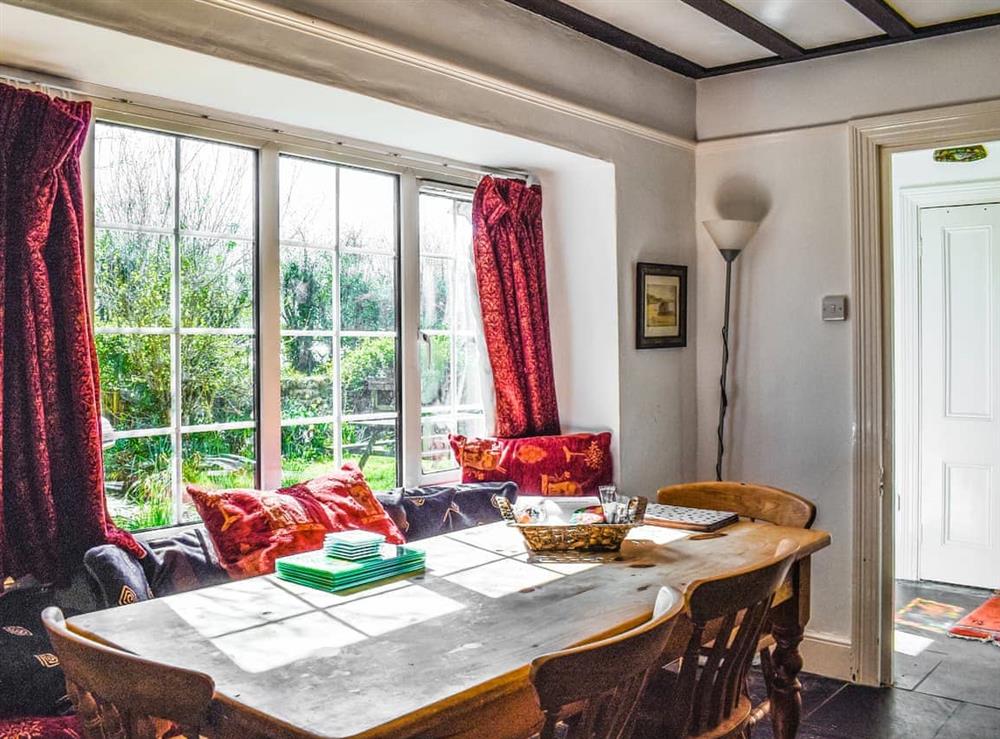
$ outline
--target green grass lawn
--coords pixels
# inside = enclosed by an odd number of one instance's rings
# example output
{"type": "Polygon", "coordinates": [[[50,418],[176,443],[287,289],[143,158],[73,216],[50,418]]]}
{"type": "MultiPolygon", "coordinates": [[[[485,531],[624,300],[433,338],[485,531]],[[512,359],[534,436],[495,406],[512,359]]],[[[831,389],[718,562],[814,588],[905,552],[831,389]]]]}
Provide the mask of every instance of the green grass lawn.
{"type": "MultiPolygon", "coordinates": [[[[115,524],[124,529],[134,531],[165,527],[172,523],[172,501],[168,490],[151,486],[145,495],[125,501],[114,496],[109,496],[109,505],[115,524]]],[[[306,460],[286,457],[283,461],[282,487],[308,480],[334,471],[336,466],[333,460],[306,460]]],[[[188,472],[188,483],[213,488],[254,488],[252,469],[231,471],[220,474],[210,474],[201,470],[188,472]]],[[[390,490],[397,486],[395,457],[371,456],[366,461],[363,472],[370,487],[375,491],[390,490]]],[[[187,505],[184,516],[185,522],[193,522],[198,520],[195,512],[187,505]]],[[[360,462],[360,457],[353,455],[345,455],[345,461],[360,462]]]]}
{"type": "MultiPolygon", "coordinates": [[[[321,475],[329,473],[337,469],[333,460],[308,461],[285,458],[282,464],[282,485],[285,486],[308,480],[321,475]]],[[[396,461],[394,457],[370,456],[366,462],[362,471],[372,491],[381,491],[390,490],[397,486],[396,475],[396,461]]],[[[360,462],[360,457],[352,455],[344,455],[344,461],[360,462]]]]}

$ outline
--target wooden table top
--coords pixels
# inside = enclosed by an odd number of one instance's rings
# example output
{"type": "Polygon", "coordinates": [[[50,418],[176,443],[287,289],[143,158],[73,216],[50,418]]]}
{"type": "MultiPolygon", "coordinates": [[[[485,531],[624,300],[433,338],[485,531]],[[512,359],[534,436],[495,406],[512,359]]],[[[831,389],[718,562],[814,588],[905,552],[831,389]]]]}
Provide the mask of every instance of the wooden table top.
{"type": "Polygon", "coordinates": [[[428,552],[428,573],[347,594],[331,594],[264,576],[70,618],[71,629],[150,659],[208,673],[215,680],[218,700],[239,710],[266,714],[293,729],[323,736],[346,737],[379,733],[406,724],[407,718],[525,679],[527,665],[539,655],[630,628],[650,617],[659,586],[670,585],[682,591],[692,581],[753,563],[771,555],[782,538],[795,541],[803,558],[830,544],[828,533],[743,521],[711,536],[647,526],[633,530],[620,553],[549,558],[526,553],[520,533],[501,522],[414,543],[428,552]]]}

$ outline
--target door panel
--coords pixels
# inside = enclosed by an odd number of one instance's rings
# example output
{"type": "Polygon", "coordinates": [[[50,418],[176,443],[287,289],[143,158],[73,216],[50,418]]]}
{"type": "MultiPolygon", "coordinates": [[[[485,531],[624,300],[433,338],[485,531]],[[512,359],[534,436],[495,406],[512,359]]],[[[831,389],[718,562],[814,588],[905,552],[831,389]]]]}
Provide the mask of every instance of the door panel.
{"type": "Polygon", "coordinates": [[[989,359],[991,352],[990,318],[991,284],[990,264],[991,228],[944,229],[945,335],[947,358],[946,395],[948,416],[974,416],[986,418],[990,417],[992,374],[989,359]]]}
{"type": "Polygon", "coordinates": [[[922,209],[920,223],[921,248],[920,289],[920,453],[921,461],[919,578],[983,587],[1000,587],[1000,426],[1000,231],[1000,204],[922,209]]]}
{"type": "Polygon", "coordinates": [[[985,465],[945,464],[945,476],[944,503],[942,514],[944,518],[944,541],[946,545],[971,545],[981,547],[988,547],[990,542],[989,516],[982,514],[991,510],[990,500],[992,493],[990,467],[985,465]]]}

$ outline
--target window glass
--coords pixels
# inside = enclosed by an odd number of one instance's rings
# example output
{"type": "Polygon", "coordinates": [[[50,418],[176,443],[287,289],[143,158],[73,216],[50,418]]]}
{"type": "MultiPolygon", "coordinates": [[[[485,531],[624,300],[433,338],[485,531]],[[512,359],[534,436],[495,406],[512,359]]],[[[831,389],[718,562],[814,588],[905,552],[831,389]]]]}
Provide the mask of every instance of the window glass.
{"type": "Polygon", "coordinates": [[[282,481],[289,485],[336,469],[343,461],[352,460],[360,466],[373,490],[383,490],[398,486],[398,380],[397,376],[398,310],[397,186],[395,176],[283,155],[279,165],[280,197],[282,344],[281,351],[282,481]]]}
{"type": "Polygon", "coordinates": [[[255,475],[255,292],[254,287],[256,154],[249,149],[99,122],[95,124],[94,212],[95,308],[96,342],[102,382],[102,415],[112,423],[117,439],[105,452],[106,491],[111,515],[120,526],[134,530],[163,526],[194,519],[195,515],[183,491],[186,482],[208,486],[253,483],[255,475]]]}
{"type": "Polygon", "coordinates": [[[480,377],[479,349],[474,330],[478,309],[474,302],[471,260],[472,241],[471,206],[468,196],[435,192],[421,192],[419,206],[420,230],[420,313],[421,345],[420,349],[421,427],[421,461],[424,474],[456,469],[447,434],[481,435],[484,430],[480,377]]]}

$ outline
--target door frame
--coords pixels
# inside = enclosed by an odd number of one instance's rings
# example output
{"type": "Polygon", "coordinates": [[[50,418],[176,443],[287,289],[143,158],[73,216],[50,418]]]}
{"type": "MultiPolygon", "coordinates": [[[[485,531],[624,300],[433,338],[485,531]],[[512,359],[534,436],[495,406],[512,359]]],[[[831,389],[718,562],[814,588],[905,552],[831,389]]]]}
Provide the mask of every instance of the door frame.
{"type": "Polygon", "coordinates": [[[894,496],[882,494],[886,488],[892,491],[894,475],[892,467],[893,419],[892,231],[891,154],[898,151],[960,145],[1000,139],[1000,99],[852,121],[848,122],[852,235],[852,288],[855,306],[852,329],[855,429],[853,476],[853,535],[852,672],[854,681],[871,685],[892,683],[892,655],[894,560],[894,496]]]}
{"type": "Polygon", "coordinates": [[[893,270],[891,287],[895,292],[894,308],[899,314],[890,313],[895,335],[896,365],[891,367],[894,399],[899,401],[895,414],[893,458],[895,462],[894,490],[897,504],[894,513],[895,537],[894,578],[919,580],[919,534],[921,522],[920,428],[920,263],[919,259],[920,211],[925,208],[966,206],[1000,202],[1000,180],[993,179],[901,188],[893,205],[893,270]]]}

